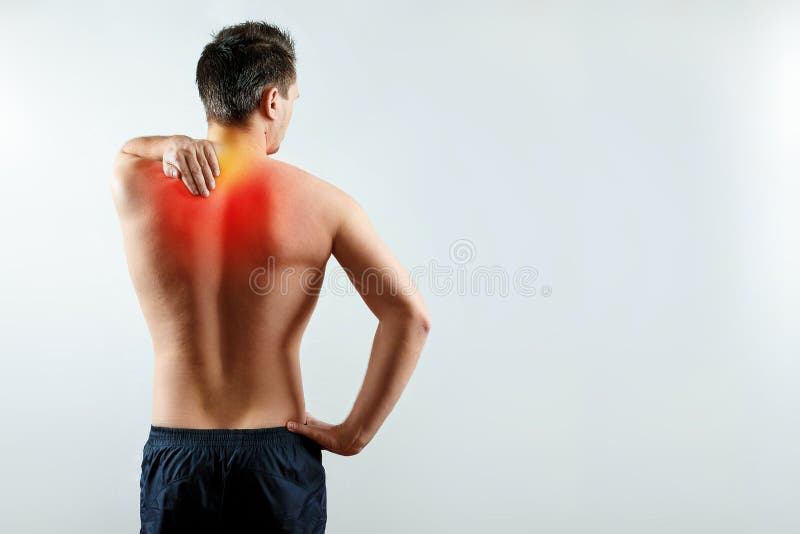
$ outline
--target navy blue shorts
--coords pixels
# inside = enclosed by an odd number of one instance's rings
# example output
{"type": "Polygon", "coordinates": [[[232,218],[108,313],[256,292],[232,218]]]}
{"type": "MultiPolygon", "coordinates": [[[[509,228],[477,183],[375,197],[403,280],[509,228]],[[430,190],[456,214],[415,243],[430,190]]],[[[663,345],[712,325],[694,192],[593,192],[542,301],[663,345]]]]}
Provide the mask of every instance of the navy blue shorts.
{"type": "Polygon", "coordinates": [[[290,432],[284,427],[245,429],[192,429],[152,426],[144,447],[140,485],[140,502],[141,534],[214,533],[220,534],[289,533],[324,533],[326,525],[326,482],[320,446],[308,437],[290,432]]]}

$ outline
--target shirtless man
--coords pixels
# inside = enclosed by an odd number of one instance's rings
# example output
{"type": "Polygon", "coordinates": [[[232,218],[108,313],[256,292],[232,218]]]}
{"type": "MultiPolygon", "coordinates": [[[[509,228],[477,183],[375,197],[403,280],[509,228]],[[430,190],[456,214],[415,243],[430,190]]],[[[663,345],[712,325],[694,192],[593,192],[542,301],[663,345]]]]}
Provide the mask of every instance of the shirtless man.
{"type": "Polygon", "coordinates": [[[286,32],[270,24],[250,22],[222,29],[204,49],[197,66],[197,82],[208,120],[207,140],[196,140],[183,136],[133,138],[122,149],[115,161],[112,193],[121,224],[129,271],[152,338],[155,357],[152,424],[143,452],[140,501],[141,533],[324,532],[327,518],[325,478],[321,449],[342,455],[356,455],[370,442],[398,400],[415,367],[431,324],[426,307],[405,269],[373,229],[363,208],[341,189],[298,168],[268,157],[277,151],[287,129],[298,93],[293,42],[286,32]],[[333,254],[379,321],[364,381],[350,414],[338,425],[321,421],[306,411],[299,360],[301,338],[316,303],[326,263],[333,254]]]}

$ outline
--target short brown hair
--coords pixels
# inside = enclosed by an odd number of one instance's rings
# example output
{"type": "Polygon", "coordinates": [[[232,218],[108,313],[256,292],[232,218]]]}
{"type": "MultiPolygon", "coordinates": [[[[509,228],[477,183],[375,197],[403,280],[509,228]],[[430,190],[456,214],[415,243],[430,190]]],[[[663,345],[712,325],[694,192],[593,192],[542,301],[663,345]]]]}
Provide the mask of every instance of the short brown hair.
{"type": "Polygon", "coordinates": [[[205,107],[207,119],[226,125],[242,124],[258,107],[263,91],[266,87],[275,86],[284,98],[288,98],[288,89],[296,80],[294,43],[288,32],[274,25],[264,22],[248,21],[236,25],[225,27],[213,36],[213,40],[204,47],[196,67],[196,81],[201,99],[205,107]]]}

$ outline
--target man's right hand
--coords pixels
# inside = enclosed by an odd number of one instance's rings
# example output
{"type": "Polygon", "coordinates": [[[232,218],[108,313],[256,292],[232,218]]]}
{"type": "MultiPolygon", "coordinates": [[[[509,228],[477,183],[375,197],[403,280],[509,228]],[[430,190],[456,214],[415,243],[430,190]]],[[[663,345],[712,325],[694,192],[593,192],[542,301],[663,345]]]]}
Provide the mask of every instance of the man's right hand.
{"type": "Polygon", "coordinates": [[[306,425],[295,421],[287,421],[287,429],[295,433],[304,435],[310,438],[317,443],[324,449],[343,456],[352,456],[357,454],[364,448],[365,444],[360,444],[354,434],[348,428],[341,424],[337,425],[333,425],[313,417],[310,413],[306,412],[306,425]]]}
{"type": "Polygon", "coordinates": [[[193,139],[187,136],[169,136],[162,158],[163,170],[165,175],[172,178],[180,178],[189,191],[195,195],[200,194],[205,197],[209,196],[209,191],[215,188],[215,178],[220,173],[214,144],[210,141],[202,139],[193,139]]]}

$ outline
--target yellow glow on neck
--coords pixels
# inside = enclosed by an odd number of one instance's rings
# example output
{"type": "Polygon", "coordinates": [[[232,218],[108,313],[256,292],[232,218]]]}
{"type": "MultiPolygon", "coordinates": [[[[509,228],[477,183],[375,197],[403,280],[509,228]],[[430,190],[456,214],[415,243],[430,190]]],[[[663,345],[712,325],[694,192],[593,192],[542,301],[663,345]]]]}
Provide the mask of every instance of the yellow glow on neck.
{"type": "Polygon", "coordinates": [[[220,169],[220,175],[217,179],[219,184],[229,183],[234,181],[238,181],[249,175],[250,169],[262,162],[267,158],[266,154],[255,149],[250,145],[221,143],[217,156],[220,169]]]}

